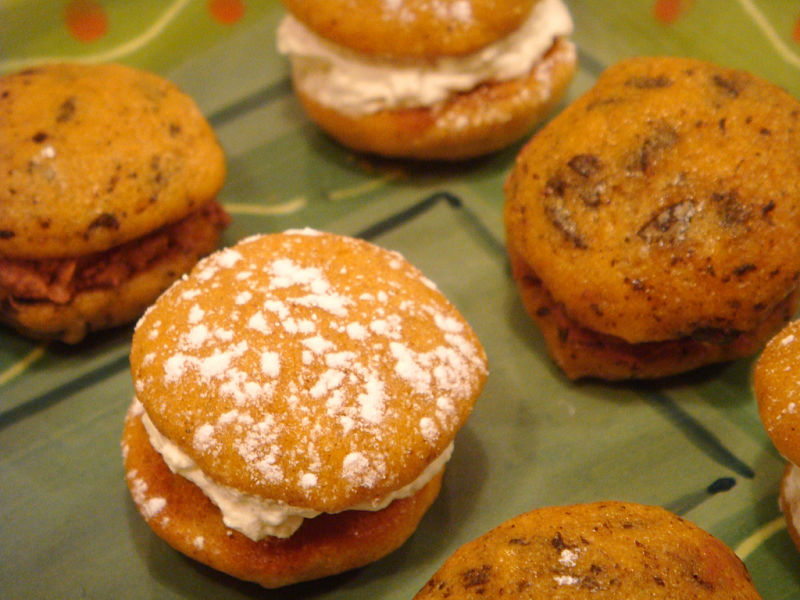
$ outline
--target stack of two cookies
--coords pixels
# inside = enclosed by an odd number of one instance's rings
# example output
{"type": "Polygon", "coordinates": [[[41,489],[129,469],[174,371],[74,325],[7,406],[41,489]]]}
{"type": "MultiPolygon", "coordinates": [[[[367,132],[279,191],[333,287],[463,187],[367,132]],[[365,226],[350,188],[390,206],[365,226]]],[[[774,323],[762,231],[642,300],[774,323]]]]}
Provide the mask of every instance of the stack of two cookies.
{"type": "Polygon", "coordinates": [[[524,304],[541,329],[551,355],[569,378],[590,377],[615,379],[659,377],[754,354],[797,311],[799,301],[800,261],[797,245],[800,238],[800,159],[796,133],[800,124],[800,104],[786,92],[754,75],[687,58],[639,58],[623,61],[604,72],[593,87],[536,134],[519,155],[506,184],[505,218],[509,256],[524,304]]]}
{"type": "Polygon", "coordinates": [[[167,286],[217,246],[228,217],[215,199],[226,174],[224,155],[211,128],[193,101],[173,84],[156,75],[120,65],[51,64],[0,77],[0,290],[0,320],[28,336],[77,343],[90,331],[134,321],[167,286]]]}
{"type": "Polygon", "coordinates": [[[452,160],[479,156],[504,147],[524,137],[558,105],[576,69],[576,51],[568,39],[573,25],[563,0],[494,1],[474,0],[431,2],[424,0],[402,0],[381,2],[341,0],[319,3],[285,0],[289,13],[277,32],[279,50],[290,57],[293,86],[306,112],[320,127],[348,148],[393,157],[452,160]]]}

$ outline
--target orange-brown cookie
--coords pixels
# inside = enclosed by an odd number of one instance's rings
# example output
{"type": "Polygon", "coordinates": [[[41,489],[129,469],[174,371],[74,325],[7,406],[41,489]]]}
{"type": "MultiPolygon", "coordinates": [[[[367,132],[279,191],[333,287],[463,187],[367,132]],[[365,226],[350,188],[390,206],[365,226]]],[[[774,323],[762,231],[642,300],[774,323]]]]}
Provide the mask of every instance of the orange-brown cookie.
{"type": "Polygon", "coordinates": [[[429,59],[433,57],[462,55],[474,53],[519,29],[539,0],[449,0],[434,2],[423,0],[369,1],[335,0],[316,5],[300,0],[284,0],[284,4],[291,13],[319,36],[359,54],[404,59],[429,59]]]}
{"type": "Polygon", "coordinates": [[[781,455],[794,464],[800,464],[800,383],[800,371],[796,367],[800,358],[800,321],[792,321],[770,340],[757,360],[753,374],[753,386],[761,420],[770,438],[781,455]]]}
{"type": "Polygon", "coordinates": [[[781,481],[779,496],[779,504],[787,522],[787,527],[794,543],[800,548],[800,470],[797,466],[800,462],[800,389],[800,371],[796,368],[800,357],[800,321],[792,321],[770,340],[757,360],[753,373],[753,387],[760,417],[768,435],[778,451],[788,462],[781,481]]]}
{"type": "Polygon", "coordinates": [[[623,502],[600,502],[589,504],[542,508],[513,518],[457,550],[416,596],[416,600],[455,598],[463,600],[486,598],[620,600],[694,599],[756,600],[760,598],[743,563],[725,544],[691,523],[661,508],[623,502]]]}
{"type": "Polygon", "coordinates": [[[576,52],[567,38],[573,26],[562,0],[493,4],[482,0],[448,0],[438,3],[404,0],[387,3],[363,1],[343,12],[339,1],[311,10],[302,2],[286,1],[290,13],[278,29],[278,48],[290,57],[293,83],[299,98],[311,119],[345,146],[360,151],[393,157],[453,160],[487,154],[521,139],[553,110],[563,96],[576,68],[576,52]]]}
{"type": "Polygon", "coordinates": [[[438,491],[440,476],[452,451],[454,437],[470,413],[486,377],[486,359],[475,333],[432,283],[399,255],[352,238],[307,230],[252,237],[202,260],[187,277],[174,284],[144,315],[137,326],[130,356],[137,399],[127,421],[123,444],[129,481],[135,501],[140,480],[167,505],[170,517],[151,526],[179,550],[218,569],[271,587],[331,574],[370,562],[392,550],[409,536],[438,491]],[[165,491],[164,479],[209,499],[205,515],[223,540],[229,532],[250,550],[232,559],[196,552],[191,541],[208,528],[191,529],[190,505],[165,491]],[[355,535],[365,540],[347,550],[355,535]]]}
{"type": "Polygon", "coordinates": [[[225,159],[210,127],[193,101],[169,82],[153,74],[118,65],[51,64],[0,77],[0,117],[4,134],[0,157],[0,319],[31,336],[78,342],[88,331],[133,320],[172,281],[218,245],[220,231],[229,218],[214,201],[225,177],[225,159]]]}
{"type": "Polygon", "coordinates": [[[755,353],[797,309],[800,257],[794,249],[799,238],[800,152],[796,143],[800,104],[785,92],[750,74],[691,59],[665,58],[628,59],[608,69],[592,88],[535,135],[520,153],[506,184],[505,224],[512,266],[529,311],[542,326],[550,352],[569,377],[657,377],[755,353]]]}

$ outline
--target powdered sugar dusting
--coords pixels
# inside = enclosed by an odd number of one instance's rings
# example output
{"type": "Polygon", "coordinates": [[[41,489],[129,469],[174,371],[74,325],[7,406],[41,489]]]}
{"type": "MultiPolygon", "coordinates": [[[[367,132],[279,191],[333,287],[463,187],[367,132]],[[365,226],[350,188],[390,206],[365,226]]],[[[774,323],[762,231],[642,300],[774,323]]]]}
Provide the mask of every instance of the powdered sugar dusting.
{"type": "Polygon", "coordinates": [[[277,460],[282,451],[281,447],[277,444],[279,428],[273,416],[269,416],[258,422],[249,423],[243,438],[235,444],[239,454],[247,459],[248,463],[253,466],[267,482],[278,483],[283,480],[283,471],[277,460]]]}
{"type": "Polygon", "coordinates": [[[142,510],[145,518],[151,518],[157,515],[166,507],[167,503],[166,499],[162,497],[153,497],[146,500],[142,506],[142,510]]]}
{"type": "Polygon", "coordinates": [[[555,583],[560,586],[577,586],[581,582],[580,578],[574,576],[566,575],[555,575],[554,578],[555,583]]]}
{"type": "Polygon", "coordinates": [[[271,331],[271,329],[267,323],[266,319],[263,313],[259,312],[254,313],[248,321],[248,327],[264,334],[269,334],[271,331]]]}
{"type": "Polygon", "coordinates": [[[357,400],[359,407],[359,414],[362,419],[372,424],[380,424],[385,413],[385,409],[386,397],[384,387],[384,383],[376,373],[372,372],[367,375],[363,393],[358,395],[357,400]]]}
{"type": "Polygon", "coordinates": [[[368,330],[361,323],[353,322],[346,325],[346,331],[348,336],[352,339],[357,341],[361,341],[365,339],[368,334],[368,330]]]}
{"type": "Polygon", "coordinates": [[[241,254],[235,250],[229,248],[219,251],[216,255],[216,261],[219,266],[225,268],[233,268],[242,258],[241,254]]]}
{"type": "Polygon", "coordinates": [[[467,23],[471,21],[473,16],[470,2],[466,0],[459,0],[451,4],[448,14],[457,21],[467,23]]]}
{"type": "MultiPolygon", "coordinates": [[[[134,343],[147,338],[147,364],[134,365],[135,386],[141,398],[146,398],[151,387],[182,401],[181,427],[191,427],[190,443],[196,455],[241,466],[255,486],[292,487],[310,495],[326,494],[333,482],[346,490],[380,488],[397,470],[391,461],[406,460],[404,452],[397,453],[396,439],[410,439],[420,457],[443,451],[468,413],[485,371],[485,357],[469,327],[429,281],[399,255],[350,238],[302,230],[296,233],[253,237],[200,261],[192,276],[177,283],[157,303],[171,302],[170,314],[186,314],[185,323],[170,317],[169,324],[157,308],[143,323],[134,343]],[[340,464],[331,464],[330,456],[342,457],[340,464]]],[[[160,410],[168,400],[147,403],[149,413],[160,410]]],[[[157,422],[166,435],[171,423],[157,422]]]]}
{"type": "Polygon", "coordinates": [[[235,299],[235,304],[240,305],[246,304],[248,302],[252,299],[252,293],[246,290],[238,294],[235,299]]]}
{"type": "Polygon", "coordinates": [[[210,333],[206,325],[200,324],[191,329],[186,338],[186,344],[190,347],[198,347],[207,341],[210,333]]]}
{"type": "Polygon", "coordinates": [[[139,477],[137,470],[132,470],[126,475],[130,482],[131,495],[140,512],[145,519],[149,520],[157,516],[167,506],[167,502],[165,498],[156,496],[148,496],[148,485],[143,479],[139,477]]]}
{"type": "Polygon", "coordinates": [[[397,374],[411,385],[413,389],[419,393],[424,393],[430,386],[431,378],[431,374],[429,370],[425,368],[427,362],[426,355],[416,353],[401,343],[395,342],[390,344],[390,350],[396,361],[394,369],[397,374]]]}
{"type": "Polygon", "coordinates": [[[189,323],[199,323],[202,319],[205,313],[199,306],[193,305],[189,312],[188,319],[189,323]]]}
{"type": "Polygon", "coordinates": [[[420,421],[419,427],[422,434],[425,439],[432,443],[437,439],[439,435],[439,431],[436,425],[434,420],[428,417],[423,417],[420,421]]]}
{"type": "Polygon", "coordinates": [[[214,435],[216,431],[211,424],[207,423],[198,428],[195,432],[193,439],[193,444],[196,449],[203,451],[213,448],[216,442],[214,435]]]}
{"type": "Polygon", "coordinates": [[[322,355],[334,349],[335,345],[321,336],[317,335],[317,336],[306,338],[301,341],[302,345],[309,349],[315,354],[322,355]]]}
{"type": "Polygon", "coordinates": [[[268,377],[274,378],[277,377],[280,371],[280,358],[278,353],[273,351],[264,351],[261,356],[261,368],[263,373],[268,377]]]}
{"type": "Polygon", "coordinates": [[[437,326],[443,331],[450,333],[460,333],[464,327],[462,322],[452,317],[436,313],[434,316],[434,320],[437,326]]]}
{"type": "MultiPolygon", "coordinates": [[[[424,11],[433,14],[437,19],[463,24],[468,24],[473,22],[472,6],[470,0],[429,0],[417,8],[420,12],[424,11]]],[[[407,22],[415,20],[418,13],[413,10],[402,0],[381,0],[385,18],[392,18],[407,22]]]]}
{"type": "Polygon", "coordinates": [[[385,469],[383,463],[370,461],[365,454],[358,452],[352,452],[345,456],[342,465],[342,476],[346,479],[353,482],[357,487],[373,487],[378,479],[383,476],[385,469]]]}
{"type": "Polygon", "coordinates": [[[577,564],[578,554],[577,552],[568,548],[564,548],[561,552],[558,562],[563,566],[568,567],[573,567],[577,564]]]}
{"type": "Polygon", "coordinates": [[[318,479],[316,475],[312,473],[304,473],[300,480],[300,485],[306,489],[311,488],[317,485],[317,481],[318,479]]]}

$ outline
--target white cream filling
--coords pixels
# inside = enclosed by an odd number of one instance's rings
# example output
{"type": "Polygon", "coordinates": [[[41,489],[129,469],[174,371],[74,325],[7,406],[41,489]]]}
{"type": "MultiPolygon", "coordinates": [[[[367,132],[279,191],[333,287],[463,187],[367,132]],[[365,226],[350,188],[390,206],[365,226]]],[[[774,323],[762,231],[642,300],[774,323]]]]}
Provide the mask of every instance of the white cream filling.
{"type": "Polygon", "coordinates": [[[789,508],[795,530],[800,531],[800,467],[790,462],[790,469],[785,481],[784,492],[784,500],[789,508]]]}
{"type": "MultiPolygon", "coordinates": [[[[144,411],[141,419],[154,449],[160,454],[171,471],[187,479],[199,487],[208,498],[220,509],[225,525],[256,541],[268,536],[288,538],[300,527],[304,519],[314,518],[322,513],[311,509],[295,507],[282,503],[239,491],[231,487],[216,483],[201,470],[194,460],[158,431],[144,411]]],[[[452,454],[453,448],[452,442],[435,460],[431,462],[413,482],[383,497],[355,505],[345,510],[379,511],[389,505],[392,501],[411,496],[423,487],[441,471],[452,454]]]]}
{"type": "Polygon", "coordinates": [[[527,74],[551,46],[555,38],[572,34],[573,25],[569,12],[562,0],[541,0],[535,4],[529,17],[516,31],[470,55],[455,57],[443,57],[430,61],[401,62],[383,58],[362,57],[353,51],[321,38],[290,15],[284,18],[277,32],[278,51],[290,57],[296,84],[302,91],[322,104],[345,113],[356,116],[374,113],[380,110],[434,105],[455,92],[468,91],[483,82],[516,79],[527,74]]]}

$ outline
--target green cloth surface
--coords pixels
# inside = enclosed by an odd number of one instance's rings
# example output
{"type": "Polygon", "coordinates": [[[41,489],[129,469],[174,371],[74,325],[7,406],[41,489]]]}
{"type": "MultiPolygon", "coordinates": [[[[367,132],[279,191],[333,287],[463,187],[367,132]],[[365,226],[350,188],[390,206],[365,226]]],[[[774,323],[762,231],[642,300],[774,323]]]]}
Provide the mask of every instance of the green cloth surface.
{"type": "MultiPolygon", "coordinates": [[[[126,489],[120,449],[121,422],[134,392],[127,363],[132,327],[103,332],[74,347],[30,341],[6,329],[0,330],[0,598],[411,598],[455,548],[511,517],[541,506],[610,499],[661,505],[700,525],[740,554],[765,600],[800,598],[800,555],[792,544],[776,504],[783,463],[762,429],[749,384],[753,358],[705,369],[685,376],[644,384],[571,383],[551,364],[538,331],[525,312],[509,274],[502,231],[503,183],[520,145],[462,165],[405,164],[356,156],[331,141],[306,119],[291,91],[286,62],[274,50],[274,31],[284,11],[277,2],[227,2],[233,18],[221,20],[211,8],[221,3],[180,0],[167,2],[113,0],[93,2],[0,1],[0,74],[48,60],[116,61],[155,71],[175,82],[195,99],[215,129],[228,157],[228,178],[219,198],[234,217],[222,240],[227,246],[252,233],[308,226],[356,236],[399,251],[439,286],[475,328],[488,353],[491,376],[470,420],[459,435],[440,496],[408,543],[384,560],[343,575],[273,591],[227,577],[179,555],[153,534],[137,513],[126,489]],[[78,40],[71,15],[92,5],[100,11],[101,31],[91,40],[78,40]]],[[[797,38],[800,4],[791,0],[569,1],[581,64],[566,101],[586,90],[604,68],[627,56],[663,54],[692,56],[754,72],[800,95],[800,45],[797,38]]]]}

